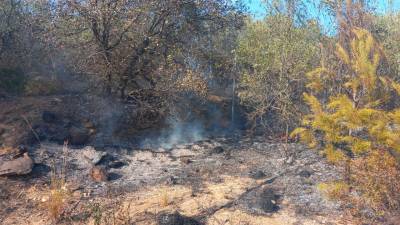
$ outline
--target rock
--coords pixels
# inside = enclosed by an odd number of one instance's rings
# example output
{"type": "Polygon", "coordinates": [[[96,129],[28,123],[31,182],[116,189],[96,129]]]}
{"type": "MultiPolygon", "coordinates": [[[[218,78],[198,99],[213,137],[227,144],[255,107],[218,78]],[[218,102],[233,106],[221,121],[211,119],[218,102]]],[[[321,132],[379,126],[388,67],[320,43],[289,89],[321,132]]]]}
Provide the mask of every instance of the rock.
{"type": "Polygon", "coordinates": [[[90,131],[85,128],[77,127],[73,127],[69,129],[69,143],[73,145],[83,145],[87,143],[89,141],[90,137],[90,131]]]}
{"type": "Polygon", "coordinates": [[[106,156],[108,154],[105,152],[103,152],[95,150],[95,148],[91,146],[86,146],[82,151],[82,153],[86,160],[87,160],[93,165],[97,165],[102,159],[102,158],[106,156]]]}
{"type": "Polygon", "coordinates": [[[98,182],[104,182],[108,180],[108,176],[107,172],[105,168],[100,166],[95,166],[91,168],[90,173],[90,177],[91,177],[93,181],[98,182]]]}
{"type": "Polygon", "coordinates": [[[22,157],[21,157],[7,161],[2,161],[0,158],[0,176],[19,175],[24,175],[29,174],[32,170],[34,163],[33,161],[29,156],[27,152],[25,152],[22,157]]]}
{"type": "Polygon", "coordinates": [[[213,148],[210,153],[213,154],[222,154],[224,152],[224,148],[221,146],[217,146],[213,148]]]}
{"type": "Polygon", "coordinates": [[[278,207],[277,200],[278,200],[280,196],[275,194],[275,192],[273,189],[267,188],[264,190],[263,190],[259,197],[259,201],[261,209],[265,212],[268,213],[277,212],[275,211],[279,210],[279,205],[278,207]]]}
{"type": "Polygon", "coordinates": [[[158,225],[203,225],[200,222],[192,218],[184,216],[176,212],[177,213],[169,214],[163,214],[159,215],[157,219],[158,225]]]}
{"type": "Polygon", "coordinates": [[[289,165],[292,165],[294,161],[294,159],[293,155],[290,155],[286,160],[285,158],[285,163],[289,165]]]}

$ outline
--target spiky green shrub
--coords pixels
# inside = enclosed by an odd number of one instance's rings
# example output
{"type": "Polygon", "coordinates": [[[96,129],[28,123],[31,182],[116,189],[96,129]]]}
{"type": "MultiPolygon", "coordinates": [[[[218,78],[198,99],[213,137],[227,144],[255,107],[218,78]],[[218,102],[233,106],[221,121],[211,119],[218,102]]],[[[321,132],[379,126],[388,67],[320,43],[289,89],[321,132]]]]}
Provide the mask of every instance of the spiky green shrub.
{"type": "Polygon", "coordinates": [[[382,48],[368,31],[355,27],[352,31],[353,39],[345,46],[337,44],[336,49],[336,56],[346,68],[346,74],[338,73],[325,67],[319,67],[307,74],[309,81],[307,85],[309,91],[304,94],[304,98],[311,112],[303,118],[302,126],[292,131],[292,136],[299,135],[302,141],[309,144],[312,148],[320,149],[330,162],[346,167],[346,182],[362,195],[368,204],[376,206],[375,209],[398,209],[400,205],[400,199],[396,190],[400,185],[399,166],[399,160],[394,158],[400,154],[400,108],[389,106],[390,101],[395,94],[400,95],[400,84],[386,76],[378,75],[377,70],[380,65],[382,48]],[[339,75],[342,86],[339,93],[330,92],[330,84],[332,80],[337,80],[339,75]],[[393,182],[381,182],[382,175],[393,182]]]}

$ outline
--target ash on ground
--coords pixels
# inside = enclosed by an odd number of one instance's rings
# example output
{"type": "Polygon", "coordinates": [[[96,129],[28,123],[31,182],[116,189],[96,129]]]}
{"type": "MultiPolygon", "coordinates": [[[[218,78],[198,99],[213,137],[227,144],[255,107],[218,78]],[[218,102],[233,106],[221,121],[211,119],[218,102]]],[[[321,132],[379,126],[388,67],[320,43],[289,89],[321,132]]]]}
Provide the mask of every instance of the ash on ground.
{"type": "Polygon", "coordinates": [[[102,203],[105,211],[116,210],[115,203],[120,206],[120,212],[127,211],[132,224],[157,224],[157,215],[168,213],[178,213],[205,224],[336,224],[345,217],[339,203],[328,201],[316,188],[317,184],[332,181],[340,178],[338,169],[328,163],[317,153],[299,144],[270,143],[263,138],[243,138],[238,141],[227,138],[215,138],[177,146],[167,149],[162,148],[152,149],[105,148],[99,149],[89,146],[78,149],[66,148],[57,144],[45,143],[31,154],[36,164],[32,174],[24,177],[10,178],[0,178],[0,224],[49,224],[53,223],[47,214],[44,206],[48,198],[51,168],[61,168],[64,164],[67,187],[71,194],[63,218],[58,222],[62,224],[83,224],[94,223],[88,206],[95,202],[102,203]],[[91,178],[92,167],[101,167],[107,174],[107,181],[97,181],[91,178]],[[24,221],[20,218],[31,218],[24,221]]]}

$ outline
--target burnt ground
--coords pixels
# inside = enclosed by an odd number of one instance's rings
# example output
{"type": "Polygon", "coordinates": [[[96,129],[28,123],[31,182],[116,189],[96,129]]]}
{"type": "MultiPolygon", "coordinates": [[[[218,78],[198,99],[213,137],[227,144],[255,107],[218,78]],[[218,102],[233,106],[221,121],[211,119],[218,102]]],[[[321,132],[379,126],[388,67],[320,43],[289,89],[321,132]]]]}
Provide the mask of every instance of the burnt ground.
{"type": "Polygon", "coordinates": [[[31,155],[36,163],[33,173],[24,177],[0,178],[1,195],[0,224],[94,224],[93,206],[97,206],[101,212],[102,222],[111,224],[109,215],[115,215],[120,225],[129,220],[132,224],[161,224],[159,215],[178,212],[182,215],[192,218],[202,224],[348,224],[338,203],[328,201],[316,188],[317,183],[338,179],[338,172],[333,166],[329,165],[316,153],[298,144],[283,144],[266,142],[260,138],[241,138],[239,142],[228,138],[217,138],[174,147],[170,149],[133,149],[115,148],[95,149],[106,154],[98,164],[106,167],[109,174],[109,181],[95,183],[89,176],[91,165],[82,153],[87,150],[66,148],[56,144],[45,143],[31,155]],[[69,191],[62,217],[57,223],[50,218],[46,204],[49,198],[50,167],[62,165],[66,159],[66,187],[69,191]]]}
{"type": "Polygon", "coordinates": [[[135,125],[135,118],[123,117],[127,115],[132,115],[126,106],[93,96],[78,95],[67,95],[15,98],[0,100],[0,145],[15,147],[20,143],[28,145],[30,155],[36,163],[31,174],[17,177],[0,177],[0,224],[171,224],[232,224],[250,224],[254,225],[275,224],[352,224],[338,202],[329,201],[317,188],[317,184],[339,178],[340,172],[315,152],[299,144],[286,144],[269,141],[264,137],[247,138],[243,137],[225,137],[205,138],[201,141],[174,146],[167,149],[148,145],[146,149],[134,147],[128,140],[138,138],[136,129],[126,129],[135,125]],[[57,219],[51,217],[51,206],[53,202],[52,177],[57,181],[66,181],[60,188],[65,194],[61,200],[63,206],[57,219]],[[108,173],[108,181],[95,182],[90,175],[93,164],[87,158],[87,151],[93,156],[102,156],[100,161],[94,162],[108,173]],[[81,145],[75,145],[64,148],[60,142],[66,135],[76,136],[81,145]],[[38,144],[32,129],[39,136],[40,142],[38,144]],[[50,109],[53,114],[43,113],[50,109]]]}

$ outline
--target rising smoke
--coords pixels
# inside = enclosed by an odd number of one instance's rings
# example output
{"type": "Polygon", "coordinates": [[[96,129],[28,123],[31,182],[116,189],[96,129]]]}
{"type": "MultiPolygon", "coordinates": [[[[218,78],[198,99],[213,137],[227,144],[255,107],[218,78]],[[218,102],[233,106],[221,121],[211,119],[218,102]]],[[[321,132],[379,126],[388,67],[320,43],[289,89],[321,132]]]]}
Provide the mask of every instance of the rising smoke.
{"type": "Polygon", "coordinates": [[[140,144],[140,148],[155,148],[160,147],[166,149],[172,148],[177,145],[182,144],[191,143],[205,139],[207,137],[205,128],[203,124],[198,121],[184,122],[178,119],[172,117],[167,119],[168,127],[163,129],[157,134],[151,135],[143,139],[140,144]]]}

